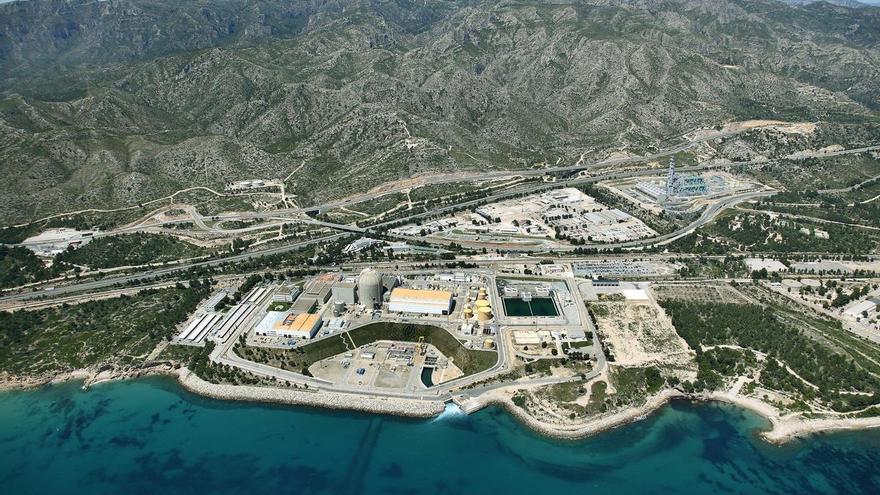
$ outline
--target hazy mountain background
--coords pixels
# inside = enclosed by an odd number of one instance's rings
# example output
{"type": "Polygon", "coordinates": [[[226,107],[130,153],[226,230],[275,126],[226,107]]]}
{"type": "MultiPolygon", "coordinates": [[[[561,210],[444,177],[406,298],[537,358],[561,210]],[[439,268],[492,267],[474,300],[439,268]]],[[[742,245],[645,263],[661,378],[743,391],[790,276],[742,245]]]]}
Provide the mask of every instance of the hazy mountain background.
{"type": "Polygon", "coordinates": [[[574,163],[583,152],[596,157],[618,148],[641,153],[696,127],[752,118],[823,122],[818,140],[858,142],[876,138],[880,103],[880,8],[850,8],[823,2],[794,6],[772,0],[417,1],[395,0],[308,1],[30,0],[0,5],[0,223],[19,221],[58,211],[133,204],[194,184],[221,187],[227,181],[249,178],[282,178],[306,163],[287,185],[306,203],[369,188],[386,181],[431,171],[526,167],[545,162],[574,163]]]}

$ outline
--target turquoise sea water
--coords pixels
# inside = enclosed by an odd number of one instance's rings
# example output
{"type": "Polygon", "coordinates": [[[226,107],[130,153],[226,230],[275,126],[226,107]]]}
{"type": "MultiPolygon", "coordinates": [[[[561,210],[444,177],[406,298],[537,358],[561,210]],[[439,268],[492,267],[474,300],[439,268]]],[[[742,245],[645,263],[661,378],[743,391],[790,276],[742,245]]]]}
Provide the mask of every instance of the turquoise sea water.
{"type": "Polygon", "coordinates": [[[204,493],[315,494],[489,494],[768,493],[880,493],[880,432],[861,432],[818,436],[779,448],[760,442],[754,433],[766,423],[751,413],[723,405],[674,403],[643,421],[578,442],[558,442],[538,437],[497,408],[467,417],[451,410],[438,419],[420,420],[212,400],[186,393],[170,379],[152,379],[100,385],[84,393],[73,383],[33,391],[0,393],[0,486],[6,494],[99,493],[148,494],[204,493]]]}

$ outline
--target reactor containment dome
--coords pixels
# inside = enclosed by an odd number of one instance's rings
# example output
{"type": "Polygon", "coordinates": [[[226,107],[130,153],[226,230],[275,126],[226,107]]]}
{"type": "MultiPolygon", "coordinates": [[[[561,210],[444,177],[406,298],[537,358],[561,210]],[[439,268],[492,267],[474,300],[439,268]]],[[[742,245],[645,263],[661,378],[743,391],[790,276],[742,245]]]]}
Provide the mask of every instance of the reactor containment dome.
{"type": "Polygon", "coordinates": [[[374,308],[381,304],[382,300],[382,279],[381,274],[372,269],[363,269],[358,278],[358,297],[361,303],[368,308],[374,308]]]}

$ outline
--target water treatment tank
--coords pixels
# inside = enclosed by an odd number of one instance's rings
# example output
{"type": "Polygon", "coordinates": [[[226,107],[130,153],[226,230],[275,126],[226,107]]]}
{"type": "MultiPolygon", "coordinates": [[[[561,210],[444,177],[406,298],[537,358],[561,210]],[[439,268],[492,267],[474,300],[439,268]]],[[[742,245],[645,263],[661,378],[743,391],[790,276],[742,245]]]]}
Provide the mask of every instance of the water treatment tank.
{"type": "Polygon", "coordinates": [[[381,274],[370,268],[363,270],[360,274],[358,280],[358,298],[362,304],[371,309],[381,305],[382,299],[382,279],[381,274]]]}

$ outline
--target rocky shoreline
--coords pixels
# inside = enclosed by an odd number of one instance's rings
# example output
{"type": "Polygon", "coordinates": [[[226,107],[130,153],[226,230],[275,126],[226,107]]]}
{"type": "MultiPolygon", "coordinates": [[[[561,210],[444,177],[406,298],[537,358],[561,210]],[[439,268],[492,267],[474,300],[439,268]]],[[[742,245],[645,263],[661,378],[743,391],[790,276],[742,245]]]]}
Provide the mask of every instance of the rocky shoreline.
{"type": "Polygon", "coordinates": [[[796,415],[783,416],[773,407],[757,399],[717,392],[709,394],[688,394],[674,390],[667,389],[649,398],[645,404],[592,419],[584,423],[567,426],[550,424],[537,420],[504,396],[494,395],[472,399],[469,403],[471,411],[490,406],[502,407],[522,424],[542,435],[553,439],[575,441],[644,419],[672,400],[692,400],[704,402],[716,401],[728,403],[751,411],[768,420],[772,427],[760,433],[761,438],[769,443],[781,445],[793,440],[820,433],[880,428],[880,417],[858,418],[838,418],[806,419],[796,415]]]}
{"type": "Polygon", "coordinates": [[[360,395],[322,391],[234,385],[213,384],[202,379],[184,368],[178,375],[178,380],[185,389],[197,394],[217,399],[266,402],[300,405],[330,409],[345,410],[419,418],[433,417],[441,413],[446,407],[442,401],[430,401],[360,395]]]}
{"type": "Polygon", "coordinates": [[[751,411],[769,420],[771,424],[771,429],[761,432],[761,437],[767,442],[780,445],[796,439],[805,437],[818,433],[823,433],[880,428],[880,417],[852,418],[829,418],[807,419],[795,414],[784,416],[774,407],[757,399],[719,392],[693,397],[700,400],[711,400],[729,403],[751,411]]]}
{"type": "Polygon", "coordinates": [[[589,420],[585,423],[576,424],[565,426],[550,424],[537,420],[512,402],[509,398],[496,395],[473,399],[480,402],[478,408],[493,406],[501,407],[523,424],[541,435],[552,439],[573,441],[582,439],[643,419],[673,399],[685,397],[683,393],[673,390],[666,390],[653,396],[643,405],[639,407],[634,407],[589,420]]]}
{"type": "MultiPolygon", "coordinates": [[[[347,410],[415,418],[433,418],[444,411],[445,403],[441,401],[381,397],[324,391],[239,385],[216,384],[205,381],[184,367],[177,369],[167,366],[123,371],[82,369],[45,377],[16,377],[5,374],[0,375],[0,391],[25,390],[73,380],[84,380],[84,388],[100,383],[151,376],[174,376],[184,389],[196,394],[216,399],[287,404],[337,410],[347,410]]],[[[469,412],[492,406],[501,407],[524,425],[543,436],[559,440],[578,440],[643,419],[672,400],[679,399],[725,402],[754,412],[770,421],[771,429],[759,433],[765,441],[778,445],[816,433],[880,428],[880,417],[806,419],[796,415],[783,416],[773,407],[757,399],[720,392],[693,395],[673,390],[664,390],[648,399],[645,404],[595,418],[583,423],[567,426],[545,423],[534,418],[503,395],[490,393],[469,400],[465,403],[469,412]]]]}
{"type": "Polygon", "coordinates": [[[35,377],[31,376],[22,377],[10,375],[6,373],[0,373],[0,391],[26,390],[48,385],[62,383],[70,381],[82,380],[84,389],[101,382],[118,381],[156,375],[177,376],[177,370],[167,365],[123,370],[111,369],[97,370],[89,368],[80,369],[49,375],[35,377]]]}

